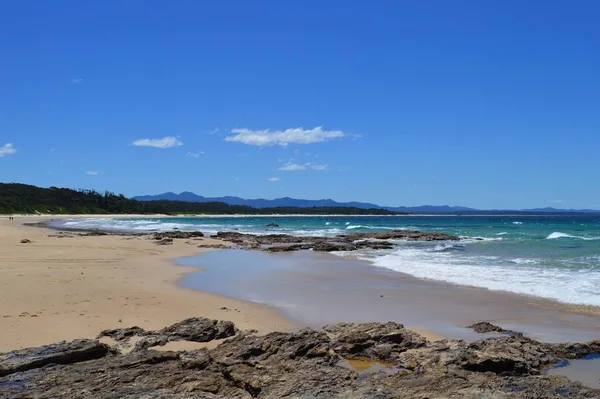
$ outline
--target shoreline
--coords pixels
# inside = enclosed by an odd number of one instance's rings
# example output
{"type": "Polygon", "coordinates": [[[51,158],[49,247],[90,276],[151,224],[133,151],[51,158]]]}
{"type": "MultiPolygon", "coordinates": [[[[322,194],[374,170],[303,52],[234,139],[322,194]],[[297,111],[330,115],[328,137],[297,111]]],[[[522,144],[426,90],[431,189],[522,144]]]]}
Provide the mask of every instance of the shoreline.
{"type": "MultiPolygon", "coordinates": [[[[168,246],[160,246],[145,237],[129,237],[112,235],[91,237],[47,237],[56,231],[48,228],[25,226],[22,220],[1,219],[0,226],[0,328],[3,332],[0,338],[0,352],[80,338],[94,338],[101,330],[137,326],[147,329],[158,329],[190,317],[204,317],[220,320],[231,320],[242,330],[256,329],[261,333],[290,330],[295,327],[276,310],[270,307],[206,292],[183,288],[177,283],[194,270],[180,266],[174,261],[182,257],[198,255],[212,249],[198,248],[196,244],[216,244],[209,238],[187,244],[180,239],[168,246]],[[26,238],[32,243],[19,243],[26,238]]],[[[40,222],[48,217],[37,217],[40,222]]]]}
{"type": "MultiPolygon", "coordinates": [[[[149,239],[151,232],[126,234],[108,230],[109,236],[88,237],[90,243],[96,246],[96,240],[111,242],[113,246],[128,239],[132,243],[142,243],[145,248],[159,253],[151,269],[169,270],[169,278],[161,282],[170,285],[169,296],[174,295],[174,291],[178,292],[177,296],[186,298],[178,302],[181,308],[177,309],[177,317],[167,310],[173,307],[159,302],[167,311],[158,306],[159,320],[155,320],[154,313],[145,311],[144,317],[129,317],[118,323],[113,320],[105,320],[107,313],[118,313],[116,309],[109,310],[103,309],[99,318],[105,321],[101,328],[97,327],[77,325],[82,330],[95,333],[102,329],[133,326],[137,324],[144,328],[157,328],[188,317],[202,316],[222,320],[230,320],[243,329],[257,329],[262,333],[294,329],[298,326],[277,307],[195,289],[183,287],[182,283],[189,275],[198,271],[198,267],[190,268],[177,264],[178,259],[204,254],[208,249],[196,248],[183,240],[174,240],[173,245],[164,247],[158,246],[149,239]],[[188,309],[190,302],[194,302],[193,298],[197,300],[201,298],[208,303],[198,311],[198,306],[188,309]]],[[[530,301],[546,304],[541,309],[552,311],[563,311],[580,315],[599,315],[600,308],[586,305],[572,305],[540,297],[524,295],[503,291],[495,291],[467,286],[422,279],[404,273],[394,272],[407,281],[412,281],[415,286],[446,286],[450,291],[464,290],[480,292],[484,297],[489,294],[499,296],[506,294],[520,298],[525,305],[530,301]]],[[[32,230],[45,233],[67,229],[40,226],[39,222],[50,221],[49,217],[28,217],[25,224],[22,220],[0,221],[0,226],[11,225],[20,229],[25,235],[32,230]]],[[[23,339],[19,347],[32,346],[64,339],[78,338],[83,337],[63,333],[64,337],[50,338],[45,341],[23,339]]],[[[433,340],[437,340],[443,337],[438,328],[410,328],[433,340]]],[[[143,263],[147,258],[136,256],[123,262],[128,266],[140,271],[139,263],[143,263]]],[[[82,242],[86,237],[55,238],[55,243],[61,244],[60,239],[67,243],[71,240],[82,242]]],[[[197,243],[208,244],[224,244],[221,240],[203,239],[197,243]]],[[[0,328],[7,319],[3,317],[4,304],[0,304],[0,328]]],[[[15,349],[15,345],[5,345],[0,340],[0,351],[4,349],[15,349]]],[[[122,215],[106,215],[107,218],[122,217],[122,215]]],[[[322,254],[343,260],[344,258],[329,254],[322,254]]],[[[4,248],[0,243],[0,260],[4,248]]],[[[39,316],[35,312],[33,318],[37,321],[39,316]]],[[[28,282],[20,281],[21,288],[28,282]]],[[[28,248],[28,244],[16,245],[28,248]]],[[[165,286],[155,289],[166,290],[165,286]]],[[[78,215],[88,218],[92,215],[78,215]]],[[[148,215],[138,215],[144,219],[148,215]]],[[[156,300],[151,306],[157,306],[156,300]]],[[[76,228],[74,231],[85,232],[76,228]]],[[[128,276],[129,281],[135,277],[128,276]]],[[[109,307],[115,304],[104,304],[109,307]]],[[[87,333],[86,337],[94,338],[87,333]]],[[[4,270],[0,266],[0,274],[4,270]]],[[[465,327],[457,323],[457,327],[465,327]]],[[[399,322],[404,322],[400,317],[399,322]]]]}
{"type": "Polygon", "coordinates": [[[184,286],[247,300],[255,300],[273,306],[300,326],[316,328],[340,322],[397,322],[414,331],[419,329],[435,333],[439,337],[470,340],[483,338],[466,327],[484,320],[508,329],[522,332],[531,337],[545,342],[586,341],[597,339],[600,322],[600,308],[582,309],[543,298],[417,278],[410,275],[374,266],[367,261],[340,257],[333,254],[311,252],[271,253],[231,249],[180,260],[183,265],[202,268],[202,273],[186,275],[184,286]]]}

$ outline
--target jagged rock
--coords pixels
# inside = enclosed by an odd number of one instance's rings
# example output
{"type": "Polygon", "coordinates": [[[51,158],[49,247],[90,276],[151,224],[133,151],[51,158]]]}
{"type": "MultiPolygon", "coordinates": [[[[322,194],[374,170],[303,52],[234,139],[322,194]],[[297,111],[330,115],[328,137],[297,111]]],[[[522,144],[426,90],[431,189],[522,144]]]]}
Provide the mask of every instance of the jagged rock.
{"type": "Polygon", "coordinates": [[[229,321],[220,321],[203,318],[190,318],[156,332],[160,335],[166,335],[172,340],[184,340],[196,342],[208,342],[217,339],[222,339],[234,336],[238,332],[234,324],[229,321]]]}
{"type": "MultiPolygon", "coordinates": [[[[19,369],[11,368],[11,374],[0,377],[0,398],[84,398],[88,399],[229,398],[302,398],[399,399],[403,398],[458,399],[529,399],[567,397],[578,398],[600,398],[600,391],[562,377],[542,375],[544,368],[554,364],[562,354],[578,357],[600,350],[600,341],[578,344],[554,344],[542,343],[520,336],[505,336],[472,342],[446,340],[431,343],[397,323],[341,324],[326,326],[322,331],[307,329],[291,333],[273,333],[261,336],[241,332],[214,348],[183,352],[134,351],[127,354],[110,353],[106,347],[94,357],[82,356],[70,361],[49,361],[46,347],[21,350],[21,357],[42,354],[44,361],[33,363],[19,369]],[[341,356],[391,362],[385,372],[360,375],[346,365],[341,356]]],[[[151,334],[196,336],[195,330],[219,330],[217,325],[234,327],[231,323],[211,323],[203,319],[191,319],[151,334]]],[[[82,342],[98,344],[94,341],[76,341],[60,344],[64,348],[82,348],[82,342]]],[[[0,368],[15,355],[0,354],[0,368]]],[[[106,332],[112,336],[126,335],[134,329],[106,332]]]]}
{"type": "Polygon", "coordinates": [[[490,323],[486,321],[480,322],[474,324],[466,327],[472,329],[478,333],[501,333],[511,335],[523,336],[523,333],[510,330],[506,330],[500,327],[490,323]]]}
{"type": "Polygon", "coordinates": [[[381,240],[398,239],[413,241],[457,241],[461,239],[457,236],[454,236],[439,232],[425,232],[413,230],[395,230],[387,232],[365,233],[355,233],[343,236],[347,239],[353,241],[367,239],[379,239],[381,240]]]}
{"type": "Polygon", "coordinates": [[[378,323],[354,324],[356,323],[343,323],[326,326],[322,329],[332,338],[335,352],[345,357],[354,358],[362,358],[379,359],[385,361],[392,361],[397,360],[398,355],[410,349],[420,348],[426,345],[427,340],[418,334],[404,328],[402,324],[390,322],[384,324],[378,323]]]}
{"type": "Polygon", "coordinates": [[[32,241],[28,239],[23,239],[19,242],[22,244],[25,244],[32,243],[32,241]]]}
{"type": "Polygon", "coordinates": [[[146,330],[136,326],[133,327],[117,329],[105,330],[100,333],[96,338],[99,339],[104,337],[108,337],[120,342],[121,341],[127,340],[134,336],[140,336],[146,334],[146,330]]]}
{"type": "Polygon", "coordinates": [[[406,230],[397,230],[383,233],[360,233],[331,237],[299,237],[283,234],[257,235],[234,232],[219,232],[212,237],[233,243],[243,248],[261,250],[269,252],[285,252],[311,249],[315,251],[327,252],[342,251],[354,251],[362,248],[375,249],[392,249],[395,244],[384,240],[395,239],[404,239],[414,241],[458,240],[458,237],[436,232],[425,232],[406,230]]]}
{"type": "Polygon", "coordinates": [[[39,368],[52,364],[70,364],[100,358],[106,356],[110,351],[108,346],[93,340],[75,340],[75,341],[49,345],[36,348],[18,350],[6,353],[0,354],[0,377],[16,373],[39,368]]]}
{"type": "Polygon", "coordinates": [[[173,239],[171,238],[164,238],[154,242],[156,243],[154,244],[161,245],[172,245],[173,243],[173,239]]]}
{"type": "Polygon", "coordinates": [[[168,232],[153,233],[153,240],[162,240],[167,238],[172,239],[181,239],[200,238],[204,237],[204,233],[197,231],[188,232],[180,231],[172,231],[168,232]]]}

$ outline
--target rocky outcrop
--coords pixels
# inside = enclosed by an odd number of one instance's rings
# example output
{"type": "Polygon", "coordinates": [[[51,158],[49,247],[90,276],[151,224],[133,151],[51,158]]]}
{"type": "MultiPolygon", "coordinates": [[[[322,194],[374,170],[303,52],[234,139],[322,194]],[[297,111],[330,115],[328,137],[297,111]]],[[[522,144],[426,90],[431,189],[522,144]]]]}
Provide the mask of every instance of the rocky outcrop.
{"type": "Polygon", "coordinates": [[[183,239],[200,238],[205,237],[203,233],[199,231],[183,232],[185,231],[171,231],[167,232],[154,233],[152,237],[154,240],[173,239],[183,239]]]}
{"type": "Polygon", "coordinates": [[[524,335],[520,332],[518,332],[511,330],[507,330],[486,321],[480,322],[474,324],[466,327],[472,329],[478,333],[498,333],[508,335],[515,335],[520,336],[524,335]]]}
{"type": "Polygon", "coordinates": [[[371,239],[386,240],[395,239],[413,241],[457,241],[461,239],[457,236],[449,235],[444,233],[436,232],[427,232],[412,230],[394,230],[387,232],[365,233],[356,233],[344,236],[348,240],[356,241],[355,240],[371,239]]]}
{"type": "Polygon", "coordinates": [[[106,356],[110,351],[108,346],[92,340],[77,340],[70,342],[66,342],[34,348],[13,351],[11,352],[0,354],[0,377],[20,372],[41,368],[51,364],[64,365],[96,359],[106,356]]]}
{"type": "Polygon", "coordinates": [[[157,346],[163,346],[172,341],[209,342],[213,340],[228,338],[236,335],[238,331],[232,322],[213,320],[205,318],[189,318],[180,322],[160,330],[154,331],[147,331],[139,327],[124,328],[102,331],[96,338],[109,337],[120,343],[126,342],[133,337],[138,337],[142,339],[137,342],[133,350],[138,351],[157,346]]]}
{"type": "Polygon", "coordinates": [[[259,235],[247,234],[236,232],[218,232],[213,238],[230,242],[240,247],[255,250],[263,250],[269,252],[286,252],[302,250],[311,250],[323,252],[346,251],[353,251],[361,249],[391,249],[395,246],[390,240],[429,241],[452,241],[459,240],[459,237],[437,232],[424,232],[408,230],[395,230],[390,232],[376,233],[359,233],[329,237],[303,237],[281,234],[259,235]]]}
{"type": "MultiPolygon", "coordinates": [[[[120,355],[95,341],[77,341],[0,355],[0,398],[13,398],[199,398],[365,398],[369,399],[404,398],[458,399],[477,398],[599,398],[600,392],[562,377],[544,375],[544,369],[559,361],[566,354],[578,357],[600,350],[600,341],[581,344],[552,344],[542,343],[520,336],[503,336],[472,342],[444,340],[433,343],[395,323],[370,323],[366,324],[337,324],[318,330],[306,329],[291,333],[277,332],[262,336],[239,332],[215,348],[180,352],[160,352],[147,349],[120,355]],[[384,370],[374,373],[360,373],[348,366],[345,358],[361,359],[365,362],[385,361],[384,370]],[[14,357],[45,360],[37,362],[15,363],[14,357]]],[[[233,324],[198,318],[185,321],[155,332],[135,328],[104,331],[104,335],[122,339],[139,333],[159,336],[198,339],[218,339],[220,331],[232,332],[233,324]]]]}

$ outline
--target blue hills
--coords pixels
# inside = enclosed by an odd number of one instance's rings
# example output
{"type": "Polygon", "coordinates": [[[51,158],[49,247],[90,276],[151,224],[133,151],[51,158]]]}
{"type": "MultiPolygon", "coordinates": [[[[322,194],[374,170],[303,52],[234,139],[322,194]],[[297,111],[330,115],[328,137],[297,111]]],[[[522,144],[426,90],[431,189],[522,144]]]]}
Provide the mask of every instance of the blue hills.
{"type": "Polygon", "coordinates": [[[600,211],[587,209],[580,210],[548,208],[540,208],[516,210],[502,210],[498,209],[490,210],[481,210],[462,206],[434,205],[426,205],[409,207],[403,206],[396,207],[390,206],[382,206],[374,203],[358,202],[338,202],[331,199],[307,200],[309,199],[298,199],[287,197],[272,199],[246,199],[234,196],[214,197],[206,197],[187,191],[179,194],[171,192],[155,195],[145,195],[133,197],[133,199],[141,201],[157,201],[162,200],[192,202],[221,202],[232,205],[243,205],[258,208],[283,207],[299,207],[303,208],[314,207],[354,207],[364,209],[385,209],[397,212],[419,213],[426,214],[470,214],[482,212],[489,213],[508,213],[515,212],[543,214],[550,213],[600,213],[600,211]]]}

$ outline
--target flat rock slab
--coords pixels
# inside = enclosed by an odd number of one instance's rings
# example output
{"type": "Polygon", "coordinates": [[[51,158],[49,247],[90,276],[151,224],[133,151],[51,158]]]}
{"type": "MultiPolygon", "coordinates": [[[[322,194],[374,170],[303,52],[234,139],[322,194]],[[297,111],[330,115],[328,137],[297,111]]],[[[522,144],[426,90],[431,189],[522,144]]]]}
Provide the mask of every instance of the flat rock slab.
{"type": "Polygon", "coordinates": [[[109,354],[110,348],[106,345],[94,340],[76,340],[74,341],[55,344],[34,348],[24,349],[0,354],[0,377],[5,376],[19,372],[40,368],[50,364],[69,364],[101,358],[109,354]]]}

